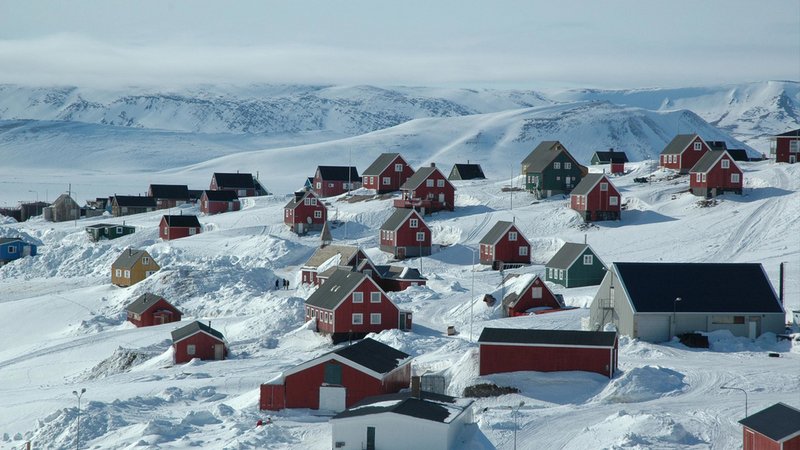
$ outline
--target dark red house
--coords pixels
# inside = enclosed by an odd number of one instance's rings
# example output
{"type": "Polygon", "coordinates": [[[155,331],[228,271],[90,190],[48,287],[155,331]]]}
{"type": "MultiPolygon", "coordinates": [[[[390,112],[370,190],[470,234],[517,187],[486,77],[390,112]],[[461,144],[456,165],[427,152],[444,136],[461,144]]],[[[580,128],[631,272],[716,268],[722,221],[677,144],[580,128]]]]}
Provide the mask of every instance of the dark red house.
{"type": "Polygon", "coordinates": [[[498,221],[480,241],[480,264],[491,265],[493,269],[501,269],[507,266],[527,265],[531,263],[530,244],[515,223],[504,221],[498,221]]]}
{"type": "Polygon", "coordinates": [[[414,174],[414,170],[404,159],[399,153],[383,153],[362,173],[363,187],[369,189],[373,189],[379,194],[396,191],[399,190],[403,183],[414,174]]]}
{"type": "Polygon", "coordinates": [[[443,210],[454,210],[455,188],[432,162],[429,167],[422,167],[401,186],[402,198],[394,201],[394,207],[399,208],[410,208],[417,209],[424,215],[443,210]]]}
{"type": "Polygon", "coordinates": [[[403,259],[407,257],[431,255],[431,232],[421,216],[415,209],[398,209],[391,215],[381,227],[379,239],[381,251],[390,252],[396,259],[403,259]]]}
{"type": "Polygon", "coordinates": [[[345,266],[355,267],[360,265],[362,261],[369,260],[365,253],[357,246],[343,245],[321,245],[301,267],[301,284],[318,285],[318,275],[330,269],[345,266]]]}
{"type": "Polygon", "coordinates": [[[181,321],[182,312],[162,297],[149,293],[144,293],[127,306],[127,320],[138,327],[143,327],[181,321]]]}
{"type": "Polygon", "coordinates": [[[241,210],[241,205],[238,194],[233,190],[221,190],[217,191],[209,190],[204,190],[200,197],[200,211],[206,214],[210,215],[227,212],[236,211],[241,210]]]}
{"type": "Polygon", "coordinates": [[[155,198],[157,209],[165,209],[175,207],[190,202],[190,197],[188,187],[187,185],[177,185],[151,184],[148,189],[148,196],[155,198]]]}
{"type": "Polygon", "coordinates": [[[361,179],[355,167],[341,166],[318,166],[314,176],[313,185],[314,191],[321,197],[329,197],[343,194],[351,190],[357,189],[361,187],[361,179]]]}
{"type": "Polygon", "coordinates": [[[200,234],[202,231],[202,227],[196,215],[164,215],[159,225],[160,237],[165,240],[172,240],[200,234]]]}
{"type": "Polygon", "coordinates": [[[564,371],[585,371],[598,373],[612,378],[618,366],[618,338],[616,332],[528,329],[484,328],[478,341],[479,347],[480,375],[520,371],[537,371],[541,372],[564,371]]]}
{"type": "Polygon", "coordinates": [[[771,137],[770,152],[774,157],[776,162],[781,162],[793,164],[800,161],[800,129],[797,129],[771,137]]]}
{"type": "Polygon", "coordinates": [[[503,300],[503,308],[504,312],[507,317],[514,317],[524,315],[528,315],[531,310],[557,310],[564,307],[558,297],[548,288],[546,284],[538,275],[532,274],[524,274],[517,276],[513,276],[506,280],[503,285],[503,290],[506,294],[503,300]]]}
{"type": "Polygon", "coordinates": [[[738,422],[743,425],[743,450],[800,450],[800,410],[783,403],[777,403],[738,422]]]}
{"type": "Polygon", "coordinates": [[[362,273],[340,269],[333,272],[328,279],[306,299],[306,321],[313,320],[318,332],[331,335],[333,342],[336,343],[351,339],[360,339],[372,332],[378,332],[389,329],[409,330],[411,326],[411,313],[399,309],[372,278],[362,273]]]}
{"type": "Polygon", "coordinates": [[[574,210],[578,212],[585,221],[620,220],[621,208],[621,197],[618,190],[605,174],[591,173],[585,176],[572,191],[570,195],[570,207],[574,210]]]}
{"type": "Polygon", "coordinates": [[[223,190],[231,190],[237,193],[238,197],[244,197],[265,195],[269,192],[261,185],[257,178],[250,173],[240,173],[213,173],[209,189],[214,191],[223,190]]]}
{"type": "Polygon", "coordinates": [[[314,231],[322,229],[327,219],[327,209],[315,191],[300,191],[294,193],[294,198],[285,205],[284,210],[284,223],[290,227],[293,232],[302,235],[310,231],[314,231]]]}
{"type": "Polygon", "coordinates": [[[685,135],[676,135],[660,154],[659,167],[675,170],[685,175],[711,147],[700,137],[696,134],[687,134],[685,135]]]}
{"type": "Polygon", "coordinates": [[[372,339],[368,338],[330,352],[285,371],[277,378],[261,385],[259,407],[263,410],[271,410],[275,411],[287,408],[304,408],[337,411],[341,411],[367,397],[397,392],[409,387],[411,372],[411,356],[372,339]]]}
{"type": "Polygon", "coordinates": [[[694,195],[706,197],[714,197],[725,192],[733,192],[741,195],[743,187],[743,172],[739,167],[731,156],[726,150],[720,151],[710,151],[705,154],[690,171],[690,190],[694,195]]]}
{"type": "Polygon", "coordinates": [[[228,351],[224,336],[218,331],[207,325],[195,321],[172,332],[172,335],[175,363],[184,363],[188,362],[194,358],[198,358],[202,360],[222,360],[226,358],[228,351]]]}

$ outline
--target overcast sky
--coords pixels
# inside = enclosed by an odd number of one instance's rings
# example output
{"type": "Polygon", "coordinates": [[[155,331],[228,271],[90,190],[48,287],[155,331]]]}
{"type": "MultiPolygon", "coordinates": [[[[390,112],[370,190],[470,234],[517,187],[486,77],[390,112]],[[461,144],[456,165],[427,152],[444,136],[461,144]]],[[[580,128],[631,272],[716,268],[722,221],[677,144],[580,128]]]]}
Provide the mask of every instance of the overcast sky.
{"type": "Polygon", "coordinates": [[[176,86],[200,83],[242,84],[251,82],[450,86],[516,88],[597,87],[611,88],[691,86],[777,79],[800,80],[800,0],[753,0],[487,1],[408,0],[400,2],[373,0],[268,1],[264,0],[225,2],[217,0],[58,1],[0,0],[0,83],[59,84],[106,87],[137,85],[176,86]]]}

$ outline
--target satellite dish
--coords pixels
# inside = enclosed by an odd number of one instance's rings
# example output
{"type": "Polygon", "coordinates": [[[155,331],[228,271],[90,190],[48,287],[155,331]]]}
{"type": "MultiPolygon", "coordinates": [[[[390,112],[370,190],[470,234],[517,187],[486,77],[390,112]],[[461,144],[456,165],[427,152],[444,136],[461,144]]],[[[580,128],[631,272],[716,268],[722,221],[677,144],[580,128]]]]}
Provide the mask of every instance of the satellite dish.
{"type": "Polygon", "coordinates": [[[307,217],[307,222],[308,224],[312,224],[312,219],[309,215],[309,217],[307,217]]]}

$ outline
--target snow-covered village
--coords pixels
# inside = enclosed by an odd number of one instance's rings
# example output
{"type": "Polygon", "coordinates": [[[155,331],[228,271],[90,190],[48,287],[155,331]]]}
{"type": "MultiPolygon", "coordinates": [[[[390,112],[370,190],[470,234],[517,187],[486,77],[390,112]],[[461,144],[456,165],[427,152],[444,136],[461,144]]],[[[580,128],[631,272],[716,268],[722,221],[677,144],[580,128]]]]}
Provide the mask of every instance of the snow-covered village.
{"type": "MultiPolygon", "coordinates": [[[[746,37],[766,61],[772,47],[790,50],[789,66],[729,76],[605,79],[602,71],[575,80],[524,66],[463,78],[444,68],[437,77],[416,71],[417,58],[386,48],[406,64],[375,57],[375,70],[356,76],[361,56],[342,48],[363,42],[372,8],[352,13],[357,26],[329,48],[355,64],[340,66],[302,46],[315,44],[313,32],[288,46],[303,55],[291,58],[278,46],[185,43],[196,22],[205,18],[214,34],[263,39],[270,37],[244,15],[204,1],[190,14],[182,2],[145,2],[116,26],[132,32],[145,16],[153,22],[152,31],[170,42],[95,40],[122,10],[86,0],[77,11],[62,5],[43,13],[19,1],[0,22],[0,68],[0,99],[0,337],[0,449],[221,449],[344,450],[463,449],[800,449],[800,44],[800,5],[780,1],[794,16],[758,11],[763,22],[796,24],[789,37],[746,37]],[[257,48],[275,67],[219,73],[216,63],[196,63],[224,47],[234,68],[257,48]],[[310,75],[289,62],[330,69],[330,73],[310,75]],[[532,80],[503,88],[519,69],[532,80]],[[167,63],[179,48],[198,51],[167,63]],[[73,55],[80,68],[55,55],[73,55]]],[[[453,41],[442,62],[457,67],[494,59],[453,24],[453,41]]],[[[616,24],[610,13],[533,4],[525,7],[554,19],[583,21],[597,14],[616,24]]],[[[269,21],[291,41],[294,13],[282,11],[269,21]]],[[[339,17],[341,10],[315,2],[319,16],[339,17]]],[[[517,28],[524,20],[508,22],[506,32],[532,39],[517,28]]],[[[504,5],[485,18],[499,20],[511,13],[504,5]]],[[[668,10],[650,26],[682,14],[668,10]]],[[[387,33],[406,22],[386,20],[387,33]]],[[[726,46],[740,42],[725,30],[726,46]]],[[[730,10],[725,20],[746,20],[730,10]]],[[[505,31],[481,25],[486,35],[505,31]]],[[[610,45],[640,45],[597,38],[610,45]]],[[[254,1],[247,12],[266,12],[254,1]]],[[[622,2],[640,15],[636,2],[622,2]]]]}

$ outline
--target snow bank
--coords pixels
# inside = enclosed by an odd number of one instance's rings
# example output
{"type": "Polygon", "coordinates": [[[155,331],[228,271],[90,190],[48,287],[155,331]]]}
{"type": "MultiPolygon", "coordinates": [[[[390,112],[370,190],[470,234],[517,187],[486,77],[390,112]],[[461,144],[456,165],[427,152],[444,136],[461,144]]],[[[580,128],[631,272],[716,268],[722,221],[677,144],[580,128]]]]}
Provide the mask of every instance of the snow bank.
{"type": "Polygon", "coordinates": [[[687,430],[685,426],[679,422],[671,415],[666,413],[650,414],[636,413],[630,414],[623,410],[588,428],[571,440],[562,448],[580,450],[590,449],[605,450],[615,450],[622,449],[639,450],[708,448],[709,443],[700,436],[687,430]]]}
{"type": "Polygon", "coordinates": [[[634,368],[624,372],[619,378],[614,379],[607,389],[597,397],[605,402],[620,403],[634,403],[654,400],[665,396],[676,395],[685,389],[687,385],[684,381],[685,376],[677,371],[657,366],[646,366],[634,368]]]}

